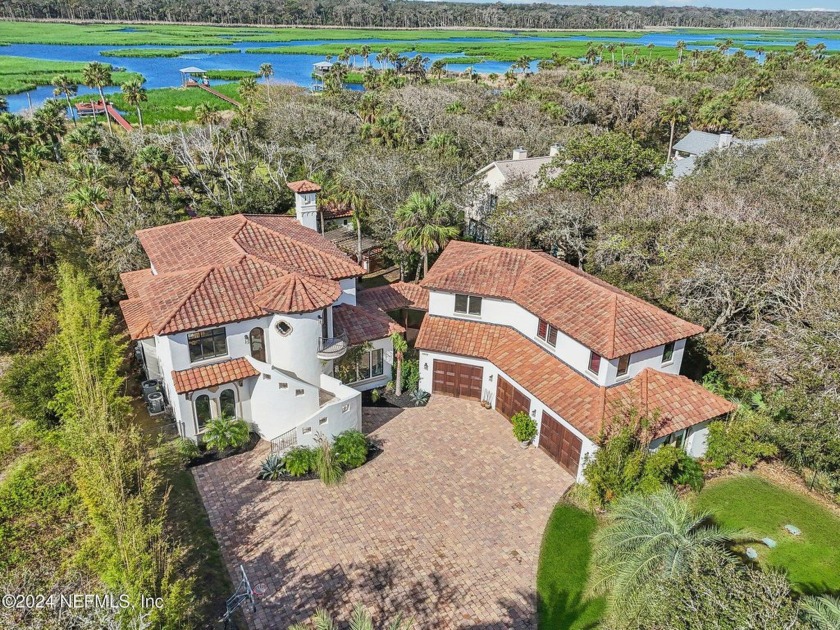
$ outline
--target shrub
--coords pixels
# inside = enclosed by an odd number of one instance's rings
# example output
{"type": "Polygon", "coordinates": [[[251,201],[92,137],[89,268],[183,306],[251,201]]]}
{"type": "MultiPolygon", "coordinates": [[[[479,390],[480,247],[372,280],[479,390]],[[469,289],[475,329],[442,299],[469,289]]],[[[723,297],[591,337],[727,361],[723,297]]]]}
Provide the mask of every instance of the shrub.
{"type": "Polygon", "coordinates": [[[278,455],[274,454],[270,454],[261,464],[260,471],[257,478],[264,480],[277,480],[285,471],[284,460],[278,455]]]}
{"type": "Polygon", "coordinates": [[[356,468],[364,464],[367,460],[369,446],[367,438],[361,431],[349,430],[338,435],[335,439],[333,447],[336,459],[344,468],[349,469],[356,468]]]}
{"type": "Polygon", "coordinates": [[[647,456],[644,466],[644,472],[640,484],[640,489],[648,494],[662,489],[664,485],[687,485],[696,491],[702,489],[704,478],[702,469],[697,461],[687,454],[684,450],[673,445],[665,445],[647,456]]]}
{"type": "Polygon", "coordinates": [[[222,417],[208,422],[206,426],[206,430],[204,434],[204,442],[208,448],[221,452],[231,449],[236,449],[248,443],[249,439],[249,428],[247,423],[243,420],[226,417],[222,417]]]}
{"type": "Polygon", "coordinates": [[[517,440],[521,442],[530,442],[536,437],[537,431],[537,426],[535,421],[525,412],[517,412],[511,419],[513,426],[513,433],[517,440]]]}
{"type": "Polygon", "coordinates": [[[371,401],[374,405],[375,404],[380,400],[382,396],[381,391],[377,388],[375,388],[371,390],[371,401]]]}
{"type": "Polygon", "coordinates": [[[721,468],[733,463],[743,467],[750,468],[763,459],[775,456],[777,452],[776,446],[767,439],[770,420],[761,410],[754,410],[742,405],[729,420],[712,422],[709,426],[708,446],[705,458],[714,468],[721,468]]]}
{"type": "Polygon", "coordinates": [[[623,427],[620,431],[604,441],[584,468],[584,474],[589,490],[590,503],[602,507],[619,497],[623,496],[636,490],[642,477],[646,453],[641,447],[638,437],[631,427],[623,427]]]}
{"type": "Polygon", "coordinates": [[[424,406],[428,401],[430,396],[429,393],[419,389],[412,391],[411,396],[411,400],[414,406],[424,406]]]}
{"type": "Polygon", "coordinates": [[[285,467],[289,474],[294,477],[300,477],[312,472],[315,468],[315,452],[313,448],[302,447],[296,447],[287,452],[283,459],[285,467]]]}
{"type": "Polygon", "coordinates": [[[59,365],[55,345],[51,344],[37,353],[16,355],[0,382],[0,389],[11,402],[16,413],[24,418],[34,421],[39,427],[48,428],[55,426],[58,422],[58,416],[50,407],[49,402],[55,397],[59,365]]]}
{"type": "Polygon", "coordinates": [[[419,387],[420,376],[419,359],[403,360],[402,379],[404,389],[410,392],[416,391],[419,387]]]}
{"type": "Polygon", "coordinates": [[[184,464],[188,463],[192,460],[197,458],[201,455],[201,451],[196,442],[190,439],[180,437],[173,441],[173,446],[178,456],[184,464]]]}
{"type": "Polygon", "coordinates": [[[338,484],[342,480],[344,473],[343,469],[337,458],[333,446],[327,437],[320,433],[316,439],[317,447],[315,450],[315,467],[321,480],[324,484],[329,486],[338,484]]]}

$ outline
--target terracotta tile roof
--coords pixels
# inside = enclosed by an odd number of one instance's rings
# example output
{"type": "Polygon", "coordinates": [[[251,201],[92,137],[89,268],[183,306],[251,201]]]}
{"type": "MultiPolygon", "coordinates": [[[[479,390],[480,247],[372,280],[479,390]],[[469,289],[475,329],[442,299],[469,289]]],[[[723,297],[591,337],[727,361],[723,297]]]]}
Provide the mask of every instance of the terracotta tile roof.
{"type": "Polygon", "coordinates": [[[316,193],[322,190],[318,184],[307,180],[299,180],[301,181],[289,182],[287,185],[293,192],[301,194],[302,193],[316,193]]]}
{"type": "Polygon", "coordinates": [[[143,301],[138,299],[121,300],[120,305],[131,339],[136,340],[148,338],[153,335],[149,321],[146,312],[143,301]]]}
{"type": "Polygon", "coordinates": [[[351,217],[353,213],[352,207],[348,204],[328,200],[319,204],[319,209],[323,216],[324,220],[328,220],[351,217]]]}
{"type": "Polygon", "coordinates": [[[341,289],[337,281],[320,278],[304,276],[296,273],[289,273],[270,283],[254,296],[254,304],[269,312],[286,313],[300,313],[313,312],[324,308],[332,304],[341,294],[341,289]]]}
{"type": "Polygon", "coordinates": [[[684,377],[664,374],[648,368],[628,382],[607,388],[597,385],[512,328],[484,323],[430,316],[425,318],[415,345],[417,349],[485,359],[491,362],[534,396],[592,440],[597,439],[603,425],[618,414],[623,406],[634,405],[641,411],[652,412],[658,410],[663,424],[658,435],[667,435],[674,431],[729,412],[735,406],[684,377]]]}
{"type": "Polygon", "coordinates": [[[399,324],[381,311],[360,306],[343,304],[333,308],[334,330],[337,334],[345,333],[349,336],[349,345],[357,345],[365,342],[388,337],[395,332],[405,332],[404,327],[399,324]]]}
{"type": "Polygon", "coordinates": [[[429,305],[429,290],[419,284],[402,282],[362,290],[357,293],[357,303],[379,309],[386,312],[406,308],[428,311],[429,305]]]}
{"type": "Polygon", "coordinates": [[[176,392],[180,394],[216,386],[222,384],[259,375],[259,371],[254,368],[246,358],[237,358],[208,365],[172,372],[176,392]]]}
{"type": "Polygon", "coordinates": [[[601,355],[610,359],[702,333],[704,328],[683,320],[553,257],[543,253],[456,241],[452,241],[446,248],[421,284],[428,289],[466,293],[511,300],[601,355]]]}
{"type": "Polygon", "coordinates": [[[316,232],[299,225],[293,218],[272,215],[256,216],[239,215],[215,219],[198,219],[139,231],[138,236],[157,274],[148,269],[121,274],[129,299],[130,336],[167,334],[262,316],[267,312],[305,312],[317,310],[330,304],[342,293],[337,280],[362,275],[364,270],[316,232]],[[148,330],[141,324],[148,321],[148,330]]]}

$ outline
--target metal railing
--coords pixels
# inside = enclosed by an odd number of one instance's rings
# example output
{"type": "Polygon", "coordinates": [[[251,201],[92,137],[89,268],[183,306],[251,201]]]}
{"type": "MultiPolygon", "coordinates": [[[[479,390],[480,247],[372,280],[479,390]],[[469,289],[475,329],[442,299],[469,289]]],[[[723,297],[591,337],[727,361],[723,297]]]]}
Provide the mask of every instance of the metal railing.
{"type": "Polygon", "coordinates": [[[326,338],[319,338],[318,343],[318,357],[322,359],[335,359],[344,355],[349,347],[349,339],[347,333],[341,333],[340,335],[326,338]]]}
{"type": "Polygon", "coordinates": [[[298,444],[297,439],[297,429],[295,428],[280,435],[272,439],[271,440],[271,454],[281,455],[298,444]]]}

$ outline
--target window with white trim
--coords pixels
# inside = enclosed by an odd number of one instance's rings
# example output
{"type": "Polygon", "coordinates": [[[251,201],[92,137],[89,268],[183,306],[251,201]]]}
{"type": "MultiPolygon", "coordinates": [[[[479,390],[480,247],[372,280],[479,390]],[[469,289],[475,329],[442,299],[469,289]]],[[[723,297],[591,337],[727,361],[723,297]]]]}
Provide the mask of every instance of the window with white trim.
{"type": "Polygon", "coordinates": [[[455,294],[455,313],[476,316],[480,316],[481,314],[482,298],[478,296],[461,294],[455,294]]]}
{"type": "Polygon", "coordinates": [[[553,326],[544,320],[540,319],[538,325],[537,337],[545,342],[552,347],[556,347],[558,329],[553,326]]]}
{"type": "Polygon", "coordinates": [[[187,334],[190,361],[193,363],[227,355],[226,334],[225,327],[190,333],[187,334]]]}
{"type": "Polygon", "coordinates": [[[664,345],[662,359],[662,365],[667,364],[672,362],[674,353],[675,346],[675,342],[670,342],[664,345]]]}
{"type": "Polygon", "coordinates": [[[617,376],[619,377],[627,375],[629,369],[630,359],[630,354],[619,357],[617,371],[617,376]]]}

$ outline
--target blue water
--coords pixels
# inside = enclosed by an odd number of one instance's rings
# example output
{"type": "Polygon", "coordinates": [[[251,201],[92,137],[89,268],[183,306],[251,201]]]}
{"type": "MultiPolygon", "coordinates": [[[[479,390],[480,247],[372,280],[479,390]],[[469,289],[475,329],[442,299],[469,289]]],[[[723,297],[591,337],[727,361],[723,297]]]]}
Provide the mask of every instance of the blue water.
{"type": "MultiPolygon", "coordinates": [[[[243,51],[250,48],[281,47],[297,45],[315,45],[324,43],[353,45],[357,47],[363,43],[396,45],[393,41],[372,39],[365,42],[357,40],[344,42],[331,40],[279,42],[275,43],[239,41],[225,47],[235,52],[220,55],[191,54],[173,58],[126,58],[100,56],[100,51],[134,48],[172,48],[172,46],[113,46],[14,44],[0,47],[0,54],[49,60],[86,62],[99,61],[142,74],[146,79],[146,89],[178,86],[180,82],[179,69],[191,65],[214,70],[242,70],[257,71],[262,63],[272,63],[275,74],[273,82],[307,86],[313,83],[311,76],[313,64],[324,59],[319,55],[248,54],[243,51]]],[[[626,51],[638,46],[642,48],[649,43],[662,46],[674,46],[679,39],[688,42],[710,42],[706,45],[695,45],[688,48],[710,48],[721,33],[699,34],[681,31],[649,33],[635,38],[628,32],[626,51]]],[[[43,86],[26,93],[6,96],[11,112],[20,112],[31,105],[37,107],[53,95],[51,86],[43,86]]],[[[763,39],[768,33],[755,32],[750,34],[738,34],[732,53],[739,42],[757,45],[791,44],[801,38],[799,33],[782,33],[775,39],[763,39]]],[[[558,41],[564,39],[618,43],[619,39],[578,36],[567,38],[537,38],[512,35],[507,42],[534,41],[558,41]]],[[[840,39],[821,39],[818,32],[809,32],[808,44],[812,46],[819,42],[824,43],[828,50],[840,50],[840,39]]],[[[503,73],[511,66],[506,62],[486,61],[476,66],[477,71],[503,73]]],[[[470,43],[488,41],[499,42],[500,39],[464,38],[443,40],[420,40],[426,42],[470,43]]],[[[450,53],[425,55],[432,60],[460,56],[450,53]]],[[[449,70],[460,72],[467,68],[469,64],[449,64],[449,70]]],[[[94,92],[80,85],[79,94],[88,94],[94,92]]],[[[106,92],[114,92],[120,88],[108,88],[106,92]]],[[[531,69],[537,69],[535,60],[531,69]]],[[[361,58],[357,58],[357,64],[361,65],[361,58]]]]}

